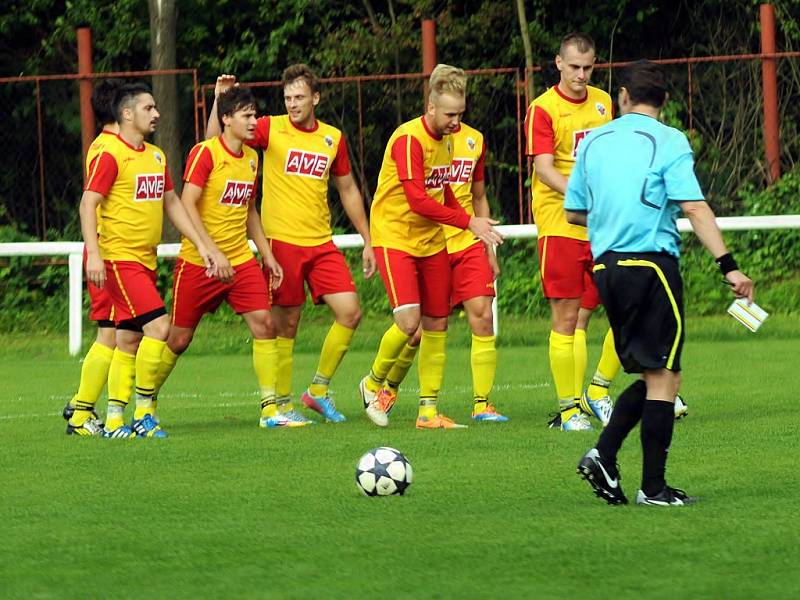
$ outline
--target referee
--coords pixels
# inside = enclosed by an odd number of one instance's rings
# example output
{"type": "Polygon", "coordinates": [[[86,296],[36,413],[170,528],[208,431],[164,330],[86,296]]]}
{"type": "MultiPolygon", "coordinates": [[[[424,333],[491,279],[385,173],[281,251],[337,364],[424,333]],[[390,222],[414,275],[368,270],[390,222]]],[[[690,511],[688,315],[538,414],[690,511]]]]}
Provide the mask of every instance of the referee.
{"type": "Polygon", "coordinates": [[[682,506],[694,500],[683,491],[669,486],[665,480],[665,465],[673,431],[673,403],[680,384],[681,355],[684,338],[683,293],[678,261],[680,238],[675,221],[680,211],[689,219],[697,236],[711,253],[735,296],[753,301],[753,282],[739,270],[736,262],[726,248],[712,211],[705,201],[694,173],[692,153],[686,135],[661,123],[657,118],[668,96],[662,67],[647,61],[638,61],[623,71],[618,98],[621,117],[591,133],[581,146],[569,181],[564,205],[568,222],[587,225],[594,262],[595,279],[612,328],[619,358],[626,372],[642,373],[642,377],[620,394],[610,420],[594,448],[588,451],[578,464],[578,473],[592,485],[596,495],[613,505],[629,502],[621,489],[616,455],[627,435],[641,419],[641,440],[643,456],[642,483],[636,497],[637,504],[660,506],[682,506]]]}

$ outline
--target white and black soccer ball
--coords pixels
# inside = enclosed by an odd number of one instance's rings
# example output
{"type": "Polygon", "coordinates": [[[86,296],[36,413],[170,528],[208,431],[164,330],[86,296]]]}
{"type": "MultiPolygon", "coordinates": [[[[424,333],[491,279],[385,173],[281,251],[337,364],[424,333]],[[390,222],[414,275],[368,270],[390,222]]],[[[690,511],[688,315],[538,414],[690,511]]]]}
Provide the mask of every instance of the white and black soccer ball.
{"type": "Polygon", "coordinates": [[[403,495],[412,482],[413,476],[412,466],[403,454],[394,448],[386,447],[379,447],[371,450],[360,458],[356,468],[356,482],[359,489],[367,496],[403,495]]]}

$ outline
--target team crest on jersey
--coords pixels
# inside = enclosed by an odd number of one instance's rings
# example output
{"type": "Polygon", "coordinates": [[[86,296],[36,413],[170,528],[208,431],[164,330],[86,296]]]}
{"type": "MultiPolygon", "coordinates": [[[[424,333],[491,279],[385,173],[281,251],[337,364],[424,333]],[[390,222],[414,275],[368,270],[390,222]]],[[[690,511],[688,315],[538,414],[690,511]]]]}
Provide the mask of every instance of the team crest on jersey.
{"type": "Polygon", "coordinates": [[[134,199],[138,202],[149,201],[161,201],[163,197],[165,186],[165,178],[163,174],[160,173],[156,174],[140,174],[136,176],[136,182],[134,199]]]}
{"type": "Polygon", "coordinates": [[[586,138],[591,131],[591,129],[586,129],[584,130],[578,130],[573,132],[573,143],[572,158],[577,157],[578,147],[581,142],[586,138]]]}
{"type": "Polygon", "coordinates": [[[606,108],[605,107],[602,103],[598,102],[597,102],[595,106],[600,116],[605,116],[606,112],[606,108]]]}
{"type": "Polygon", "coordinates": [[[231,206],[243,206],[247,204],[253,194],[255,189],[254,182],[231,180],[227,180],[225,188],[219,200],[220,204],[231,206]]]}
{"type": "Polygon", "coordinates": [[[249,162],[249,165],[253,173],[256,173],[256,166],[255,161],[251,159],[249,162]]]}
{"type": "Polygon", "coordinates": [[[154,159],[160,164],[163,164],[163,158],[161,154],[157,151],[154,151],[153,154],[154,159]]]}
{"type": "Polygon", "coordinates": [[[475,148],[476,143],[474,139],[472,137],[468,137],[466,141],[468,146],[470,150],[474,150],[475,148]]]}
{"type": "Polygon", "coordinates": [[[425,189],[443,189],[444,185],[450,181],[450,166],[433,166],[430,173],[425,180],[425,189]]]}
{"type": "Polygon", "coordinates": [[[324,138],[324,141],[328,147],[333,147],[333,143],[334,143],[332,136],[328,135],[327,134],[324,138]]]}
{"type": "Polygon", "coordinates": [[[451,165],[450,183],[469,183],[472,178],[475,161],[469,158],[454,158],[451,165]]]}
{"type": "Polygon", "coordinates": [[[330,160],[328,155],[315,153],[296,149],[290,149],[287,154],[287,158],[285,168],[285,173],[291,175],[296,175],[320,179],[324,178],[330,160]]]}

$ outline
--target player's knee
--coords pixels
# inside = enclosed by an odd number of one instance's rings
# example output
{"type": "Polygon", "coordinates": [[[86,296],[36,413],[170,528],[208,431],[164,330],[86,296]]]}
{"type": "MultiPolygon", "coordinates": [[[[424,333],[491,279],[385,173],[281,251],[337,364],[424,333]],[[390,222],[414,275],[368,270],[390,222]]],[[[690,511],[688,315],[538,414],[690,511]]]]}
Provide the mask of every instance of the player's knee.
{"type": "Polygon", "coordinates": [[[257,339],[273,339],[276,335],[276,330],[275,325],[271,318],[268,317],[264,319],[251,324],[250,328],[254,338],[257,339]]]}
{"type": "Polygon", "coordinates": [[[487,313],[483,313],[470,317],[470,326],[473,333],[479,336],[489,336],[493,335],[493,318],[491,308],[487,313]]]}
{"type": "Polygon", "coordinates": [[[343,314],[337,315],[336,319],[339,324],[350,329],[356,329],[362,318],[362,312],[359,306],[357,305],[343,314]]]}
{"type": "Polygon", "coordinates": [[[167,343],[171,351],[179,355],[186,351],[193,339],[193,331],[179,332],[171,331],[168,338],[167,343]]]}
{"type": "Polygon", "coordinates": [[[112,349],[116,347],[116,330],[111,327],[98,327],[96,341],[101,344],[112,349]]]}

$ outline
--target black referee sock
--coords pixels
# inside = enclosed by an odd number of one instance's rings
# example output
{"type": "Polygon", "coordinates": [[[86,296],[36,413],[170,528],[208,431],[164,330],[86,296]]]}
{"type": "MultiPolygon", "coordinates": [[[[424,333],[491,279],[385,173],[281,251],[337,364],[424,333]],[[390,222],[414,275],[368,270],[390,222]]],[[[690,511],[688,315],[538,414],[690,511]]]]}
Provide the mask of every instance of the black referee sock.
{"type": "Polygon", "coordinates": [[[601,434],[596,447],[602,458],[612,464],[616,462],[617,454],[625,439],[641,418],[646,396],[646,384],[641,378],[624,390],[615,403],[609,422],[603,430],[601,434]]]}
{"type": "Polygon", "coordinates": [[[665,401],[647,399],[644,404],[641,421],[641,439],[643,454],[642,490],[646,495],[651,496],[658,494],[665,486],[665,467],[674,427],[674,407],[672,403],[665,401]]]}

